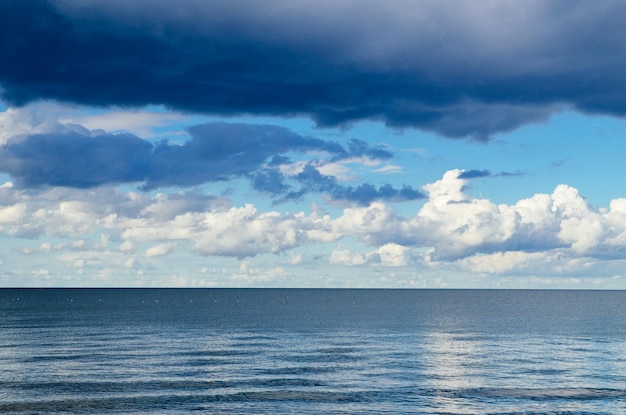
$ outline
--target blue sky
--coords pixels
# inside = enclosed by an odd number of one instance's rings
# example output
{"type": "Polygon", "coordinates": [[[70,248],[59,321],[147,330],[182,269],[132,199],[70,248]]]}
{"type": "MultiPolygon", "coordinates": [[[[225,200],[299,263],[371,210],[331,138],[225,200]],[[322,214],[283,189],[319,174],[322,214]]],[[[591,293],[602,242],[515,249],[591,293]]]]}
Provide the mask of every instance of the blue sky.
{"type": "Polygon", "coordinates": [[[623,31],[626,7],[622,2],[554,1],[550,2],[326,1],[264,1],[251,6],[246,1],[22,1],[0,1],[0,286],[85,286],[491,288],[626,288],[626,190],[622,184],[625,175],[626,89],[623,31]]]}

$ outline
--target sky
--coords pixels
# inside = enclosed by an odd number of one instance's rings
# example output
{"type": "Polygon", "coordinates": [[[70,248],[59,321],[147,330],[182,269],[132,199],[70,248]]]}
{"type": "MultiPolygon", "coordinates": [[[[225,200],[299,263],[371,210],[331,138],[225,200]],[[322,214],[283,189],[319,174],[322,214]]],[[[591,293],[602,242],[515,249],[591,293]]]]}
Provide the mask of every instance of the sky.
{"type": "Polygon", "coordinates": [[[626,289],[626,40],[626,2],[565,0],[541,1],[319,0],[205,1],[189,0],[0,0],[0,287],[258,287],[626,289]]]}

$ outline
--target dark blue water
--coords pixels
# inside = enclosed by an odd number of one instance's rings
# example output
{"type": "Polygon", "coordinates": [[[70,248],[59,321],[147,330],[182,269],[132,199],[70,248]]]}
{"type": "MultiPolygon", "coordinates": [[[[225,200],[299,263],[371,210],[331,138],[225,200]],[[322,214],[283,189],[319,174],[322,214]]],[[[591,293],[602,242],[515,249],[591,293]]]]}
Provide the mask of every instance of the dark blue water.
{"type": "Polygon", "coordinates": [[[138,413],[309,414],[318,413],[365,414],[559,414],[626,414],[626,291],[401,290],[308,290],[286,289],[26,290],[0,289],[0,413],[33,414],[58,413],[138,413]]]}

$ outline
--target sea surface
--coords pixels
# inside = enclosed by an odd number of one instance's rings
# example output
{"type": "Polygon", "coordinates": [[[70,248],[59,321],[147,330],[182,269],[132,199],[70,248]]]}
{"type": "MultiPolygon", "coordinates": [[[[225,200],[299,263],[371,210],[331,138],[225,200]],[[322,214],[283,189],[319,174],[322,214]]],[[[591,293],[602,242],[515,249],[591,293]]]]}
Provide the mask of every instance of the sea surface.
{"type": "Polygon", "coordinates": [[[220,414],[626,414],[626,291],[444,290],[245,289],[1,289],[0,294],[0,413],[17,414],[181,414],[190,412],[220,414]]]}

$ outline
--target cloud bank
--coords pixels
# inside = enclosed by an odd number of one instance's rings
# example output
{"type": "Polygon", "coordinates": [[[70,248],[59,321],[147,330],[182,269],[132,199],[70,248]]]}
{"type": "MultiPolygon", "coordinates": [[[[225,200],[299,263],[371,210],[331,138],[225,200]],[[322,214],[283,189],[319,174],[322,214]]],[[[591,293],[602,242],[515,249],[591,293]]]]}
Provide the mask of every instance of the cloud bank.
{"type": "Polygon", "coordinates": [[[91,131],[76,125],[52,125],[52,132],[13,136],[0,146],[0,172],[10,174],[17,186],[24,188],[47,186],[86,188],[108,185],[140,183],[145,191],[165,187],[186,187],[241,178],[249,179],[254,189],[271,195],[277,200],[297,199],[310,192],[324,193],[333,200],[354,202],[365,206],[375,200],[405,201],[422,198],[424,194],[409,186],[397,189],[388,184],[377,187],[367,183],[355,187],[343,185],[336,177],[320,172],[325,165],[347,161],[366,160],[375,163],[389,160],[394,156],[385,149],[373,147],[360,140],[351,140],[346,145],[299,135],[283,127],[277,126],[213,122],[188,127],[189,140],[182,143],[163,141],[152,143],[131,134],[112,134],[99,130],[91,131]],[[302,154],[315,153],[315,159],[305,163],[297,174],[288,174],[289,169],[294,163],[288,156],[295,154],[302,154]]]}
{"type": "Polygon", "coordinates": [[[322,126],[337,126],[364,119],[381,120],[392,126],[415,127],[450,137],[470,137],[486,141],[491,135],[544,119],[565,107],[584,112],[622,116],[626,115],[626,81],[623,74],[626,53],[623,32],[626,5],[619,1],[590,2],[573,0],[476,2],[404,1],[302,1],[295,7],[290,1],[268,1],[252,5],[245,1],[125,1],[29,0],[17,2],[0,1],[0,97],[12,107],[44,98],[96,106],[140,107],[159,103],[171,109],[218,115],[251,114],[255,115],[308,116],[322,126]]]}
{"type": "Polygon", "coordinates": [[[281,213],[277,211],[261,212],[251,204],[237,207],[225,199],[196,192],[182,192],[168,195],[127,192],[105,187],[93,189],[52,188],[36,192],[22,190],[10,185],[0,186],[0,231],[4,234],[26,238],[49,237],[77,240],[101,232],[110,246],[115,241],[121,252],[132,252],[136,246],[149,245],[146,257],[171,255],[179,247],[189,244],[193,252],[201,256],[251,257],[262,254],[281,254],[306,245],[331,243],[354,237],[373,249],[369,254],[355,254],[347,249],[336,249],[328,259],[332,263],[350,265],[374,264],[395,267],[411,265],[417,252],[425,263],[462,263],[485,272],[506,269],[504,263],[524,266],[522,258],[534,259],[550,257],[594,258],[599,261],[622,258],[626,249],[626,199],[614,199],[608,208],[595,209],[572,187],[559,184],[551,194],[538,194],[510,205],[494,203],[487,199],[470,197],[462,191],[469,180],[461,178],[463,170],[451,170],[436,182],[423,186],[429,198],[414,216],[404,217],[382,202],[374,202],[367,206],[346,208],[335,217],[323,212],[281,213]]]}

